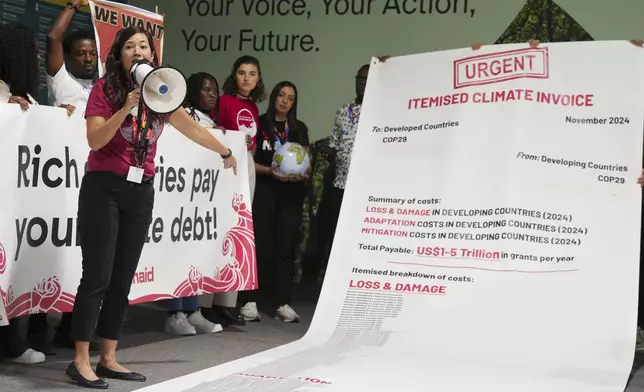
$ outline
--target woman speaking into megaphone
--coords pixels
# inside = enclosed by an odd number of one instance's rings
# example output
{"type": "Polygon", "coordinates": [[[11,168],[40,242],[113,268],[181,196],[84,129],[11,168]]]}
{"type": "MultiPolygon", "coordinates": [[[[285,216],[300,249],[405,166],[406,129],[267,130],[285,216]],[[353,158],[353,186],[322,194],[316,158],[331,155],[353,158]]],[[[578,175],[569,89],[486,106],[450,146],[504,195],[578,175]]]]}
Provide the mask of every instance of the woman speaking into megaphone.
{"type": "Polygon", "coordinates": [[[131,27],[117,32],[106,63],[106,74],[94,86],[89,96],[85,114],[87,121],[87,137],[91,151],[88,158],[87,172],[83,178],[79,196],[78,225],[82,255],[82,278],[77,293],[73,311],[71,334],[76,346],[75,359],[65,371],[70,378],[82,386],[90,388],[107,388],[107,383],[101,378],[110,378],[131,381],[146,381],[144,376],[124,368],[116,361],[115,354],[120,331],[126,314],[131,283],[138,264],[152,216],[154,197],[153,177],[155,172],[156,143],[167,121],[191,140],[219,154],[223,160],[224,167],[236,170],[237,162],[231,151],[200,126],[182,109],[161,116],[145,110],[145,105],[139,105],[140,93],[130,75],[131,66],[143,59],[158,67],[158,58],[151,35],[141,28],[131,27]],[[90,366],[88,347],[95,330],[100,339],[100,361],[94,372],[90,366]],[[138,107],[141,121],[133,120],[130,110],[138,107]]]}

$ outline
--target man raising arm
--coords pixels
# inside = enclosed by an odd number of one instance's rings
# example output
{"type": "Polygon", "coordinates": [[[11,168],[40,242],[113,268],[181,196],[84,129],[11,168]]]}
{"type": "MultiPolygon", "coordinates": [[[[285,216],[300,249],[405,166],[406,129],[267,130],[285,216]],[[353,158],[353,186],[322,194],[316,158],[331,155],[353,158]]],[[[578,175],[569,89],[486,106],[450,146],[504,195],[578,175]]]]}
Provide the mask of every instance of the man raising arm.
{"type": "Polygon", "coordinates": [[[93,84],[97,78],[97,53],[95,37],[92,31],[81,30],[73,31],[63,42],[63,37],[79,8],[88,5],[88,0],[72,0],[59,15],[52,27],[48,36],[46,62],[47,82],[50,98],[50,104],[67,108],[70,115],[74,110],[78,108],[84,111],[87,100],[93,84]]]}

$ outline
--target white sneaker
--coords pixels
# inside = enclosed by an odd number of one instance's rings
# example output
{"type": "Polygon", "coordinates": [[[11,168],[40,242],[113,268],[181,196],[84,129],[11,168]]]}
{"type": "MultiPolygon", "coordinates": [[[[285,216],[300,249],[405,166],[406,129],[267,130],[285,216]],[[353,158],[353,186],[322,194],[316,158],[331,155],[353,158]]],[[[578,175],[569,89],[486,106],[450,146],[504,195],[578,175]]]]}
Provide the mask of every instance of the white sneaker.
{"type": "Polygon", "coordinates": [[[220,324],[213,323],[208,320],[202,315],[201,310],[198,310],[193,313],[187,318],[188,323],[192,325],[196,330],[197,332],[204,333],[215,333],[220,332],[224,329],[220,324]]]}
{"type": "Polygon", "coordinates": [[[177,312],[168,318],[165,324],[165,332],[169,334],[175,335],[184,336],[196,335],[196,330],[194,326],[190,324],[185,313],[181,312],[177,312]]]}
{"type": "Polygon", "coordinates": [[[260,316],[257,308],[257,304],[254,302],[247,302],[240,310],[240,314],[244,320],[248,322],[257,321],[261,321],[261,316],[260,316]]]}
{"type": "Polygon", "coordinates": [[[12,362],[23,364],[36,364],[45,362],[46,359],[45,354],[42,353],[29,348],[20,356],[9,360],[12,362]]]}
{"type": "Polygon", "coordinates": [[[289,305],[282,305],[284,306],[280,306],[277,310],[276,319],[280,319],[287,323],[294,322],[299,322],[300,317],[299,316],[289,305]]]}

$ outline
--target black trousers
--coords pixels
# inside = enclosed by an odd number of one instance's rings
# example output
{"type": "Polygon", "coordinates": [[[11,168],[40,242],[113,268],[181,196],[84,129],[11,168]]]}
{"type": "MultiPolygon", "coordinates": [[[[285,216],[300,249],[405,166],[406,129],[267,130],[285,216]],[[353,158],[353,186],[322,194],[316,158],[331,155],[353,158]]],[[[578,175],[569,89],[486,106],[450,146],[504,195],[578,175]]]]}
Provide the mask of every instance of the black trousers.
{"type": "MultiPolygon", "coordinates": [[[[47,315],[46,313],[37,313],[29,316],[28,329],[28,335],[46,334],[48,326],[47,315]]],[[[68,337],[70,333],[71,325],[71,321],[72,313],[62,313],[61,321],[56,333],[62,337],[68,337]]]]}
{"type": "Polygon", "coordinates": [[[109,172],[88,172],[83,178],[79,196],[78,224],[82,254],[82,265],[83,271],[74,306],[72,319],[71,336],[74,341],[88,342],[92,340],[95,327],[97,336],[111,340],[118,340],[128,305],[128,299],[133,277],[137,267],[151,220],[154,201],[154,190],[152,180],[147,178],[140,184],[129,182],[121,177],[109,172]]]}
{"type": "Polygon", "coordinates": [[[242,305],[248,302],[258,302],[260,297],[271,305],[277,307],[290,303],[292,298],[296,251],[299,242],[302,219],[303,202],[305,195],[305,185],[301,183],[282,182],[267,176],[258,176],[255,191],[253,206],[253,216],[257,261],[259,290],[240,292],[238,301],[242,305]]]}
{"type": "Polygon", "coordinates": [[[302,280],[308,284],[316,284],[321,269],[327,265],[331,248],[333,241],[344,194],[344,190],[331,185],[325,188],[320,203],[317,214],[317,236],[315,252],[309,253],[303,265],[302,280]]]}
{"type": "Polygon", "coordinates": [[[24,353],[28,348],[27,344],[19,333],[17,322],[17,318],[10,321],[10,325],[0,327],[0,361],[4,359],[9,359],[18,357],[24,353]]]}

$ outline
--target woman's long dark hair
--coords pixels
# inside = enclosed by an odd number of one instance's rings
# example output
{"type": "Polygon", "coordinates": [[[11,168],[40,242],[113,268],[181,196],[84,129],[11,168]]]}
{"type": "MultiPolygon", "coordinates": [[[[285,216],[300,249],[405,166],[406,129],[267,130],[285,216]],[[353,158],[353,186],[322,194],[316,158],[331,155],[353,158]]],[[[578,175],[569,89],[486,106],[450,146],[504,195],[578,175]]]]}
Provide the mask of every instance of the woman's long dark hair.
{"type": "Polygon", "coordinates": [[[152,35],[143,28],[134,26],[119,30],[111,47],[106,63],[106,72],[105,76],[106,80],[104,91],[106,95],[111,101],[116,109],[122,108],[125,104],[129,92],[135,88],[127,73],[123,69],[121,61],[121,52],[126,42],[135,34],[141,33],[146,35],[153,58],[153,66],[159,66],[159,61],[152,35]]]}
{"type": "Polygon", "coordinates": [[[291,81],[284,81],[277,83],[270,94],[268,107],[266,112],[269,128],[267,132],[272,141],[275,137],[275,132],[276,100],[279,95],[282,88],[286,87],[290,87],[294,90],[295,96],[293,105],[287,114],[286,118],[289,128],[289,140],[297,140],[298,144],[302,142],[298,127],[297,113],[298,93],[296,86],[291,81]]]}
{"type": "Polygon", "coordinates": [[[238,58],[234,63],[230,74],[225,81],[222,89],[224,94],[231,95],[237,94],[237,85],[236,74],[241,65],[256,65],[258,72],[258,81],[256,87],[250,92],[250,99],[256,103],[262,102],[266,98],[265,93],[265,87],[263,81],[259,60],[251,56],[245,55],[238,58]]]}
{"type": "Polygon", "coordinates": [[[24,26],[18,23],[0,25],[0,79],[10,86],[11,95],[23,97],[27,99],[29,94],[36,98],[38,91],[38,51],[36,37],[34,33],[24,26]]]}
{"type": "MultiPolygon", "coordinates": [[[[199,72],[191,75],[187,80],[187,90],[186,97],[182,105],[185,108],[189,108],[189,115],[198,122],[198,117],[194,109],[203,110],[200,106],[200,96],[204,80],[212,80],[219,89],[219,84],[216,78],[212,75],[206,72],[199,72]]],[[[207,113],[217,125],[217,115],[219,103],[219,99],[218,98],[214,109],[209,113],[207,113]]]]}

